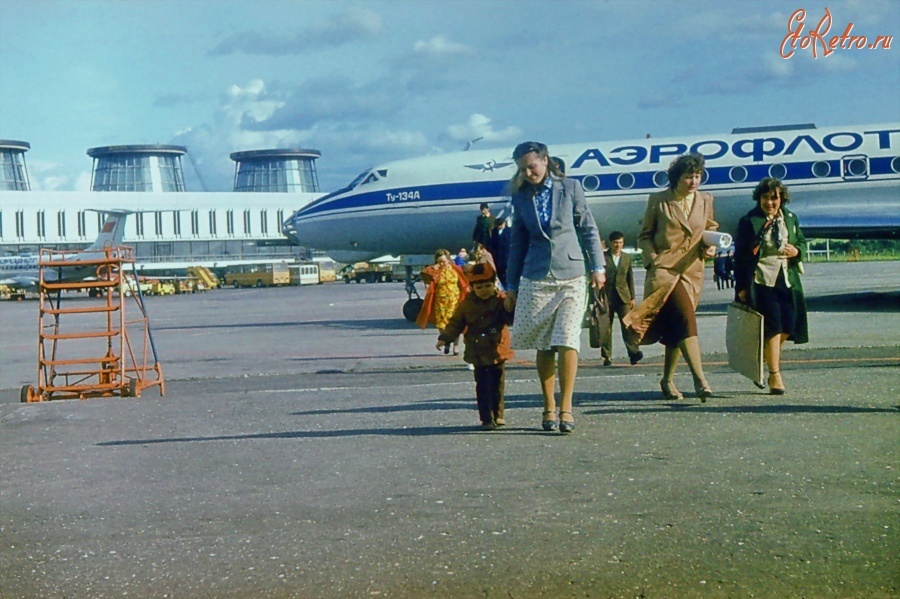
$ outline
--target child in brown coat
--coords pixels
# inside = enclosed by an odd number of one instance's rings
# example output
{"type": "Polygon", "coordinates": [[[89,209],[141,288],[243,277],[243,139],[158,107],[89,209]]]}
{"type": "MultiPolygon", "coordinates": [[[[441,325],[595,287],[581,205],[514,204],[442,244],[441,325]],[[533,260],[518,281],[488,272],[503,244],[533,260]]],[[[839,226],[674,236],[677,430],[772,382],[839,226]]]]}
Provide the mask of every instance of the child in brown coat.
{"type": "Polygon", "coordinates": [[[465,347],[463,359],[474,366],[474,375],[476,386],[476,397],[482,430],[492,430],[504,425],[504,392],[505,362],[513,356],[508,325],[512,324],[513,314],[505,309],[505,296],[496,286],[496,272],[489,263],[479,263],[467,266],[465,273],[472,290],[459,305],[445,328],[441,332],[435,348],[442,349],[458,337],[460,333],[464,333],[465,347]]]}

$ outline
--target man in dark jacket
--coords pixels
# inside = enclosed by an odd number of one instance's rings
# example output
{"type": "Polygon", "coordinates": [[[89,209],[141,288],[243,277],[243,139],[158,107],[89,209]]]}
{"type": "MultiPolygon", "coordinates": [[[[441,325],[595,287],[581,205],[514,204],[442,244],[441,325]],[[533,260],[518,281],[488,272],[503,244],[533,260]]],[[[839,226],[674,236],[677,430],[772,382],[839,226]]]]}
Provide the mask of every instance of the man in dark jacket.
{"type": "Polygon", "coordinates": [[[491,237],[494,224],[494,218],[491,214],[489,205],[483,202],[480,206],[481,214],[477,217],[472,236],[473,243],[480,243],[486,248],[491,249],[491,237]]]}
{"type": "Polygon", "coordinates": [[[506,225],[506,219],[499,218],[495,220],[494,229],[491,238],[491,243],[489,250],[493,258],[497,272],[497,276],[500,282],[505,288],[506,282],[507,264],[509,255],[511,234],[509,229],[506,225]]]}
{"type": "Polygon", "coordinates": [[[624,234],[618,231],[613,231],[609,236],[610,247],[606,255],[606,271],[608,284],[603,289],[607,296],[608,306],[608,311],[607,315],[610,320],[609,334],[601,340],[601,355],[606,366],[611,365],[612,351],[612,325],[616,317],[619,318],[623,336],[631,365],[635,364],[644,357],[638,346],[632,344],[626,334],[626,327],[622,320],[625,316],[635,305],[635,293],[633,269],[630,256],[622,251],[624,246],[624,234]]]}

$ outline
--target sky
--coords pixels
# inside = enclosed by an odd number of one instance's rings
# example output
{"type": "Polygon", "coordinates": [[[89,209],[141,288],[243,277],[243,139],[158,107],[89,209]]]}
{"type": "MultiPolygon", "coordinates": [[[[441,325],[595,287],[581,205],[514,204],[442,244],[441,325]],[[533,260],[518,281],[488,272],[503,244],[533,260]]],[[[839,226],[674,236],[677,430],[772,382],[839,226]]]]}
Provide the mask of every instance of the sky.
{"type": "Polygon", "coordinates": [[[26,160],[33,190],[88,190],[92,163],[87,148],[131,144],[176,144],[189,149],[183,163],[188,191],[230,191],[234,180],[233,151],[303,147],[321,151],[317,166],[322,192],[337,189],[367,168],[392,160],[457,151],[477,137],[476,148],[509,147],[527,139],[559,144],[729,132],[735,127],[812,123],[821,126],[900,122],[900,0],[732,0],[475,0],[253,0],[0,0],[0,139],[30,142],[26,160]],[[807,33],[825,30],[826,7],[832,18],[825,40],[847,31],[872,43],[878,36],[898,36],[888,48],[837,48],[827,56],[807,33]],[[788,37],[795,30],[793,55],[788,37]]]}

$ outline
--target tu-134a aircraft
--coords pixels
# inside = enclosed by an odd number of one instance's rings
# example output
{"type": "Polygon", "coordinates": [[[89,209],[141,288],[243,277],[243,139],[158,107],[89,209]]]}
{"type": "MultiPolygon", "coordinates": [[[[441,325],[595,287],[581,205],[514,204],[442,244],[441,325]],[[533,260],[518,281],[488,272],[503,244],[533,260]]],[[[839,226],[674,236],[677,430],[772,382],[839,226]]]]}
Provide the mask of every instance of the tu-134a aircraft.
{"type": "MultiPolygon", "coordinates": [[[[620,229],[632,243],[636,237],[648,195],[668,186],[667,167],[675,157],[688,151],[705,155],[707,171],[701,188],[715,196],[715,214],[721,230],[734,233],[738,219],[751,208],[751,191],[762,178],[770,176],[784,180],[792,193],[791,208],[797,213],[807,237],[860,238],[900,238],[900,123],[820,129],[808,124],[787,128],[736,129],[731,134],[616,142],[549,145],[552,156],[562,164],[567,175],[580,181],[602,234],[620,229]]],[[[385,163],[362,173],[347,186],[317,199],[296,212],[284,224],[285,233],[296,243],[326,251],[336,259],[361,260],[387,254],[430,254],[439,247],[456,248],[467,245],[480,202],[488,202],[496,215],[504,209],[507,199],[504,188],[516,170],[511,147],[444,154],[385,163]]]]}
{"type": "MultiPolygon", "coordinates": [[[[104,210],[107,216],[95,241],[84,250],[76,253],[56,255],[52,260],[68,262],[89,261],[103,258],[105,249],[122,245],[127,215],[132,214],[131,210],[104,210]]],[[[12,290],[22,290],[33,289],[37,286],[40,276],[39,255],[17,256],[0,257],[0,284],[5,285],[12,290]]],[[[96,265],[70,266],[54,269],[48,269],[45,273],[45,281],[79,281],[96,274],[96,265]]]]}
{"type": "MultiPolygon", "coordinates": [[[[731,134],[642,139],[633,141],[548,145],[552,156],[562,165],[567,175],[580,181],[602,236],[619,229],[632,245],[636,240],[648,195],[668,186],[667,167],[676,156],[690,151],[705,155],[706,171],[701,188],[715,196],[715,216],[723,232],[735,233],[738,219],[752,207],[752,190],[761,179],[771,176],[783,180],[791,190],[791,209],[797,214],[807,238],[900,238],[900,123],[819,128],[811,125],[735,129],[731,134]]],[[[511,147],[444,154],[385,163],[362,173],[346,187],[326,195],[299,209],[284,224],[284,233],[295,243],[325,251],[332,257],[346,262],[384,255],[432,254],[436,248],[456,249],[468,245],[480,202],[488,202],[494,215],[502,214],[507,204],[506,185],[516,171],[511,147]]]]}

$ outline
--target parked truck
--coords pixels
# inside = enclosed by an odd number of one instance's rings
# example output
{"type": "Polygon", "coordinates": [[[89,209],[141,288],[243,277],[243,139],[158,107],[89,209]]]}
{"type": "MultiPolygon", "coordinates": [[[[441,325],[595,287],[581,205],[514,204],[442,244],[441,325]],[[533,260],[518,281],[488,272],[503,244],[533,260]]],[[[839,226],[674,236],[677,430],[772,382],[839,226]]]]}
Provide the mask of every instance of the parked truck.
{"type": "Polygon", "coordinates": [[[340,274],[341,278],[348,284],[352,281],[359,283],[391,282],[394,278],[390,264],[373,264],[366,262],[359,262],[357,263],[348,265],[341,269],[340,274]]]}

